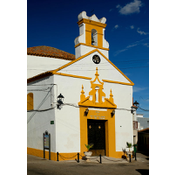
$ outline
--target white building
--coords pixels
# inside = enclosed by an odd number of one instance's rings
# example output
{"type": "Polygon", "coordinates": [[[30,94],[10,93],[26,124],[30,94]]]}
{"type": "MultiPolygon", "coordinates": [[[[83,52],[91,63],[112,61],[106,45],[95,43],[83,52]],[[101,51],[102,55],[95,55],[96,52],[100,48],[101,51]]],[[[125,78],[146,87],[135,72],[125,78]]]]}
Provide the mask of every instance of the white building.
{"type": "MultiPolygon", "coordinates": [[[[28,104],[27,127],[28,133],[27,137],[28,153],[36,156],[43,157],[43,134],[46,130],[51,136],[51,160],[57,160],[57,152],[59,152],[60,160],[69,159],[75,159],[76,152],[82,155],[86,149],[85,144],[92,143],[95,145],[92,149],[93,155],[97,155],[102,154],[110,157],[121,158],[123,154],[122,149],[126,147],[126,142],[133,143],[133,121],[131,111],[133,91],[133,87],[134,83],[113,64],[108,56],[109,45],[105,38],[104,32],[106,25],[106,18],[99,19],[94,15],[89,18],[84,11],[78,15],[79,36],[75,40],[75,58],[64,52],[64,56],[60,59],[61,55],[57,55],[58,58],[53,54],[53,48],[46,47],[52,50],[52,52],[48,51],[45,55],[37,54],[39,47],[37,47],[32,52],[28,53],[28,87],[27,96],[28,104]],[[60,93],[64,96],[64,103],[61,109],[57,108],[57,98],[60,93]]],[[[46,151],[46,158],[48,158],[48,151],[46,151]]]]}
{"type": "Polygon", "coordinates": [[[138,130],[142,130],[148,128],[149,128],[149,118],[147,118],[143,117],[143,114],[137,114],[136,116],[138,123],[138,130]]]}

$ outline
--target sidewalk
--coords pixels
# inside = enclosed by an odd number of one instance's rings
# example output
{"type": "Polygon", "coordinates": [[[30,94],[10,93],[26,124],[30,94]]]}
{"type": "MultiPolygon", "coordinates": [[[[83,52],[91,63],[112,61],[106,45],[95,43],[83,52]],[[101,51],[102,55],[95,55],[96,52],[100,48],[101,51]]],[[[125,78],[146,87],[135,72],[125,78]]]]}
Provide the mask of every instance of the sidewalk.
{"type": "Polygon", "coordinates": [[[137,161],[135,161],[133,157],[131,164],[130,163],[124,159],[118,159],[106,157],[106,156],[102,157],[102,163],[99,163],[99,158],[101,157],[95,157],[93,156],[90,161],[91,162],[86,162],[85,160],[81,160],[78,164],[76,160],[57,161],[53,161],[30,155],[27,155],[27,175],[58,175],[58,174],[63,175],[90,175],[88,174],[97,175],[104,175],[108,174],[113,175],[141,175],[139,174],[145,175],[149,175],[149,157],[138,153],[137,156],[137,161]]]}

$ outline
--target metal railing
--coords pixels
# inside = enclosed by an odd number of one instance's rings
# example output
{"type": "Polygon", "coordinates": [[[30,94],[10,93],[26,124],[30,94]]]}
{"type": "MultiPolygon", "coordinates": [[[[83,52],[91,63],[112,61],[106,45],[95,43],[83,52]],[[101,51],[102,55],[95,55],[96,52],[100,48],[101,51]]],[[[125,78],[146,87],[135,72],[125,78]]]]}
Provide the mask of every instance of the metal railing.
{"type": "MultiPolygon", "coordinates": [[[[81,156],[82,160],[87,160],[87,158],[83,155],[82,155],[79,153],[75,154],[75,155],[70,157],[66,157],[62,155],[58,152],[57,153],[57,161],[60,161],[60,157],[62,160],[69,160],[75,158],[75,160],[78,164],[80,162],[80,158],[81,156]]],[[[109,158],[105,157],[107,156],[102,156],[101,154],[98,156],[89,158],[92,160],[93,159],[97,159],[94,161],[100,162],[98,163],[102,164],[102,158],[103,158],[109,161],[116,162],[116,163],[122,161],[120,160],[113,160],[109,158]]],[[[131,154],[129,154],[129,162],[131,162],[131,154]]],[[[136,153],[135,155],[135,161],[136,159],[136,153]]]]}

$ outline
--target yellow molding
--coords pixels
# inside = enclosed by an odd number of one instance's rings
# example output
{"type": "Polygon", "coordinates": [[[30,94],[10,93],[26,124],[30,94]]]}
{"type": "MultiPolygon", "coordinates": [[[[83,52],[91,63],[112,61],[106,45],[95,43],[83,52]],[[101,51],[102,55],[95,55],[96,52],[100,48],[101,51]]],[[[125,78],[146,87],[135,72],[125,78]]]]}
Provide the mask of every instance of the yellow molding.
{"type": "MultiPolygon", "coordinates": [[[[59,153],[60,157],[59,155],[59,161],[70,160],[76,160],[74,159],[78,157],[74,155],[78,154],[75,152],[73,153],[59,153]]],[[[32,148],[27,147],[27,154],[30,155],[31,155],[43,158],[43,150],[32,148]]],[[[113,154],[109,157],[121,158],[123,154],[123,152],[113,152],[113,154]]],[[[56,161],[57,161],[57,153],[53,152],[51,152],[51,160],[56,161]]],[[[47,151],[45,151],[45,158],[48,159],[49,159],[49,152],[47,151]]],[[[81,156],[84,155],[82,150],[80,153],[81,156]]],[[[85,147],[84,145],[81,146],[85,147]]],[[[109,155],[109,154],[110,153],[106,154],[109,155]]],[[[84,143],[83,140],[82,142],[84,143]]]]}
{"type": "Polygon", "coordinates": [[[103,46],[103,30],[106,26],[107,25],[99,22],[96,22],[91,20],[83,19],[79,22],[82,23],[86,24],[85,25],[85,37],[86,43],[87,45],[91,45],[92,43],[92,30],[95,29],[96,31],[96,43],[97,41],[96,45],[97,47],[102,48],[103,46]]]}
{"type": "MultiPolygon", "coordinates": [[[[100,32],[97,31],[98,36],[99,35],[102,35],[103,37],[104,34],[100,32]]],[[[91,33],[93,31],[88,29],[84,31],[91,33]]]]}
{"type": "MultiPolygon", "coordinates": [[[[55,72],[57,73],[52,73],[56,75],[67,76],[77,78],[79,78],[91,80],[93,78],[88,77],[75,75],[71,74],[67,74],[59,72],[55,72]]],[[[121,82],[117,81],[107,80],[102,79],[103,82],[113,83],[127,85],[133,86],[135,84],[133,83],[134,84],[121,82]]]]}
{"type": "MultiPolygon", "coordinates": [[[[74,159],[78,157],[76,155],[78,154],[75,152],[73,153],[59,153],[59,161],[68,160],[76,160],[74,159]]],[[[27,147],[27,154],[43,158],[43,150],[32,148],[27,147]]],[[[57,161],[57,153],[55,152],[51,152],[51,160],[56,161],[57,161]]],[[[49,152],[47,151],[45,151],[45,158],[48,159],[49,159],[49,152]]]]}
{"type": "Polygon", "coordinates": [[[109,52],[109,48],[106,48],[92,45],[83,43],[80,43],[74,46],[75,48],[79,46],[79,45],[83,45],[92,47],[97,48],[104,50],[108,50],[109,52]]]}
{"type": "Polygon", "coordinates": [[[95,49],[86,54],[78,58],[77,59],[66,64],[57,69],[53,70],[52,73],[54,74],[58,71],[62,70],[62,69],[71,65],[76,62],[89,55],[92,53],[95,53],[93,52],[98,51],[98,49],[95,49]]]}
{"type": "MultiPolygon", "coordinates": [[[[118,68],[103,54],[97,49],[95,49],[86,54],[80,57],[75,60],[70,62],[65,65],[64,65],[59,68],[52,71],[50,72],[53,74],[58,74],[57,70],[58,71],[62,70],[62,69],[67,67],[78,61],[91,54],[97,51],[100,54],[115,68],[131,83],[118,82],[120,81],[105,80],[103,79],[104,82],[115,83],[120,84],[133,86],[134,84],[122,71],[118,68]]],[[[93,78],[88,77],[73,75],[69,74],[59,73],[59,75],[68,76],[74,77],[78,78],[89,79],[89,80],[93,78]]]]}
{"type": "MultiPolygon", "coordinates": [[[[94,83],[97,79],[99,83],[103,86],[104,83],[100,81],[98,71],[98,67],[96,67],[96,71],[95,76],[96,76],[94,80],[92,81],[91,82],[91,87],[93,83],[94,83]]],[[[103,89],[103,88],[102,87],[102,89],[103,89]]]]}
{"type": "Polygon", "coordinates": [[[110,103],[114,108],[117,108],[117,105],[116,105],[107,98],[103,98],[110,103]]]}
{"type": "Polygon", "coordinates": [[[94,21],[87,19],[82,19],[76,23],[79,25],[82,24],[82,23],[94,25],[105,28],[107,25],[107,24],[102,23],[94,21]]]}
{"type": "Polygon", "coordinates": [[[57,72],[56,73],[52,73],[58,75],[59,75],[72,77],[77,78],[79,78],[91,80],[93,78],[88,77],[75,75],[63,73],[57,72]]]}
{"type": "MultiPolygon", "coordinates": [[[[67,76],[77,78],[79,78],[91,80],[93,78],[88,77],[75,75],[71,74],[67,74],[59,72],[55,72],[57,73],[52,73],[56,75],[67,76]]],[[[127,85],[133,86],[135,84],[133,83],[134,84],[121,82],[117,81],[107,80],[102,79],[103,82],[113,83],[127,85]]]]}
{"type": "MultiPolygon", "coordinates": [[[[94,105],[93,103],[89,103],[89,102],[88,100],[87,104],[81,104],[81,102],[80,102],[77,104],[81,107],[89,107],[98,108],[102,108],[107,109],[105,108],[110,109],[116,109],[117,107],[117,105],[114,106],[113,104],[113,106],[106,103],[104,104],[96,104],[94,105]]],[[[111,104],[111,103],[110,102],[110,104],[111,104]]]]}
{"type": "Polygon", "coordinates": [[[109,80],[102,79],[103,82],[113,83],[120,84],[133,86],[135,84],[133,83],[126,83],[117,81],[109,80]]]}
{"type": "MultiPolygon", "coordinates": [[[[127,85],[134,85],[134,84],[123,72],[110,61],[107,57],[98,50],[98,51],[108,62],[122,74],[130,83],[127,83],[127,85]]],[[[124,83],[119,83],[122,84],[124,83]]],[[[117,82],[117,81],[116,80],[116,82],[117,82]]],[[[125,82],[125,84],[126,84],[126,83],[125,82]]]]}
{"type": "Polygon", "coordinates": [[[112,90],[110,90],[110,97],[109,99],[105,98],[104,98],[105,100],[103,103],[102,97],[104,97],[107,95],[103,92],[103,85],[104,83],[99,80],[98,68],[96,67],[95,79],[92,81],[90,81],[91,85],[91,90],[89,92],[89,96],[87,97],[85,97],[84,92],[85,94],[84,89],[84,88],[82,84],[82,89],[80,97],[80,102],[77,104],[80,106],[85,106],[90,107],[88,106],[94,107],[103,108],[107,108],[114,109],[118,107],[116,106],[118,105],[114,104],[113,94],[112,96],[112,90]],[[92,100],[90,100],[90,96],[92,96],[92,100]],[[98,89],[95,88],[98,87],[98,89]],[[98,93],[98,97],[97,95],[98,93]],[[99,82],[96,82],[97,81],[99,82]]]}
{"type": "Polygon", "coordinates": [[[81,103],[83,103],[87,101],[88,99],[89,101],[90,96],[86,97],[84,98],[86,99],[81,100],[81,103]]]}
{"type": "MultiPolygon", "coordinates": [[[[27,154],[39,157],[43,158],[44,157],[43,154],[43,150],[32,148],[27,147],[27,154]]],[[[51,160],[57,161],[57,153],[51,152],[51,160]]],[[[45,158],[48,159],[49,159],[49,152],[47,151],[45,151],[45,158]]]]}

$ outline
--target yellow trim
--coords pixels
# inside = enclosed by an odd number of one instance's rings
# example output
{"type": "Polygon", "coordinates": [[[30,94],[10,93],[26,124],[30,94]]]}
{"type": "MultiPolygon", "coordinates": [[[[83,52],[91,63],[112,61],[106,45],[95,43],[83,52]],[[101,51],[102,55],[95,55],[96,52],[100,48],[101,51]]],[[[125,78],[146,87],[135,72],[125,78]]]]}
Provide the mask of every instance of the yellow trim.
{"type": "MultiPolygon", "coordinates": [[[[43,158],[43,150],[32,148],[27,147],[27,154],[39,157],[43,158]]],[[[51,152],[51,160],[57,161],[57,153],[51,152]]],[[[49,159],[49,151],[45,151],[45,158],[48,159],[49,159]]]]}
{"type": "Polygon", "coordinates": [[[107,24],[102,23],[90,20],[86,19],[83,19],[77,22],[78,26],[79,25],[83,23],[88,24],[89,24],[101,27],[105,28],[107,25],[107,24]]]}
{"type": "MultiPolygon", "coordinates": [[[[134,85],[134,84],[122,71],[116,66],[103,54],[98,50],[98,51],[108,62],[122,74],[131,84],[127,83],[127,85],[134,85]]],[[[108,81],[108,80],[107,79],[107,81],[108,81]]],[[[109,79],[109,81],[110,81],[110,80],[109,79]]],[[[117,82],[117,81],[116,80],[116,82],[117,82]]],[[[121,84],[121,83],[120,82],[120,84],[121,84]]],[[[122,84],[123,84],[123,83],[122,82],[122,84]]],[[[125,84],[126,84],[126,83],[125,82],[125,84]]]]}
{"type": "Polygon", "coordinates": [[[97,41],[96,39],[97,43],[97,48],[102,48],[103,46],[103,29],[104,27],[93,25],[93,23],[88,23],[90,24],[86,24],[85,27],[85,32],[86,44],[92,46],[93,46],[92,43],[92,31],[93,29],[96,30],[97,34],[96,33],[97,41]]]}
{"type": "MultiPolygon", "coordinates": [[[[74,159],[78,157],[74,155],[78,155],[77,154],[76,152],[73,153],[59,153],[59,161],[68,160],[76,160],[74,159]]],[[[43,150],[32,148],[27,147],[27,154],[43,158],[43,150]]],[[[51,152],[51,160],[56,161],[57,161],[57,153],[53,152],[51,152]]],[[[46,149],[45,151],[45,158],[48,159],[49,159],[49,153],[46,149]]]]}
{"type": "MultiPolygon", "coordinates": [[[[104,82],[115,83],[120,84],[129,85],[133,86],[134,84],[124,73],[111,62],[108,58],[97,49],[95,49],[86,54],[80,57],[75,60],[70,62],[63,66],[62,66],[59,68],[52,71],[51,70],[52,74],[56,74],[58,70],[59,71],[62,70],[62,69],[67,67],[78,61],[91,54],[97,51],[100,54],[115,68],[131,83],[118,82],[118,81],[107,80],[103,80],[104,82]]],[[[81,78],[79,77],[83,78],[88,79],[86,78],[90,79],[90,77],[79,76],[81,77],[76,76],[76,78],[81,78]]],[[[72,77],[75,75],[67,74],[68,75],[64,74],[65,76],[69,76],[71,75],[72,77]]]]}
{"type": "Polygon", "coordinates": [[[103,86],[104,83],[100,81],[98,75],[99,77],[98,71],[98,67],[96,67],[96,71],[95,76],[96,76],[94,80],[92,81],[91,82],[91,87],[93,83],[94,83],[97,79],[99,83],[103,86]]]}
{"type": "Polygon", "coordinates": [[[133,83],[127,83],[116,81],[108,80],[102,79],[103,82],[113,83],[120,84],[133,86],[135,84],[133,83]]]}
{"type": "Polygon", "coordinates": [[[114,103],[112,92],[112,90],[110,90],[110,97],[109,99],[105,98],[104,97],[105,101],[103,103],[102,98],[103,97],[107,96],[106,95],[103,91],[103,87],[104,83],[99,80],[98,68],[96,67],[95,79],[92,81],[90,81],[91,85],[91,91],[89,92],[89,96],[87,97],[85,97],[83,88],[84,89],[83,85],[82,84],[82,89],[81,93],[80,98],[79,106],[85,106],[89,107],[89,106],[93,107],[106,108],[111,108],[113,109],[117,107],[114,103]],[[92,98],[92,100],[89,100],[91,94],[92,98]],[[95,88],[98,87],[98,89],[95,88]],[[95,96],[97,95],[98,93],[98,96],[95,96]],[[98,81],[97,83],[95,82],[98,81]],[[97,98],[98,97],[98,100],[97,98]]]}
{"type": "MultiPolygon", "coordinates": [[[[59,161],[70,160],[75,160],[75,158],[78,158],[74,156],[78,153],[74,152],[75,153],[59,153],[60,157],[59,155],[59,161]]],[[[27,147],[27,154],[30,155],[31,155],[43,158],[43,150],[35,149],[36,148],[31,148],[27,147]]],[[[123,154],[123,152],[114,152],[113,155],[115,156],[111,156],[109,157],[121,158],[123,154]]],[[[57,153],[51,152],[51,160],[56,161],[57,161],[57,153]]],[[[48,159],[49,159],[49,152],[47,151],[45,151],[45,158],[48,159]]],[[[80,153],[81,156],[85,155],[83,153],[84,151],[80,153]]],[[[85,147],[85,149],[83,148],[86,152],[87,151],[85,147]]],[[[110,153],[106,154],[108,156],[109,154],[110,153]]],[[[83,141],[82,138],[81,141],[83,141]]]]}
{"type": "Polygon", "coordinates": [[[79,45],[83,45],[92,47],[97,48],[104,50],[108,50],[109,52],[109,48],[106,48],[92,45],[83,43],[80,43],[74,46],[75,48],[79,46],[79,45]]]}
{"type": "Polygon", "coordinates": [[[54,74],[58,71],[59,71],[64,68],[69,66],[76,62],[89,55],[92,53],[95,53],[93,52],[98,51],[98,49],[95,49],[86,54],[78,58],[77,59],[66,64],[57,69],[53,70],[52,73],[54,74]]]}
{"type": "Polygon", "coordinates": [[[99,22],[94,21],[87,19],[83,19],[79,21],[78,24],[79,25],[83,23],[85,24],[85,33],[86,45],[90,46],[94,46],[92,44],[92,31],[93,29],[96,30],[97,34],[96,32],[96,40],[97,38],[96,42],[97,42],[96,44],[97,48],[102,48],[103,46],[103,30],[106,26],[106,24],[99,22]]]}
{"type": "Polygon", "coordinates": [[[58,72],[53,74],[59,75],[72,77],[77,78],[79,78],[91,80],[93,78],[88,77],[75,75],[69,74],[67,74],[58,72]]]}
{"type": "MultiPolygon", "coordinates": [[[[52,73],[56,75],[67,76],[77,78],[79,78],[91,80],[93,78],[88,77],[75,75],[71,74],[67,74],[58,72],[54,73],[52,73]]],[[[117,81],[107,80],[102,79],[103,82],[112,83],[120,84],[133,86],[135,84],[133,83],[134,84],[121,82],[117,81]]]]}

